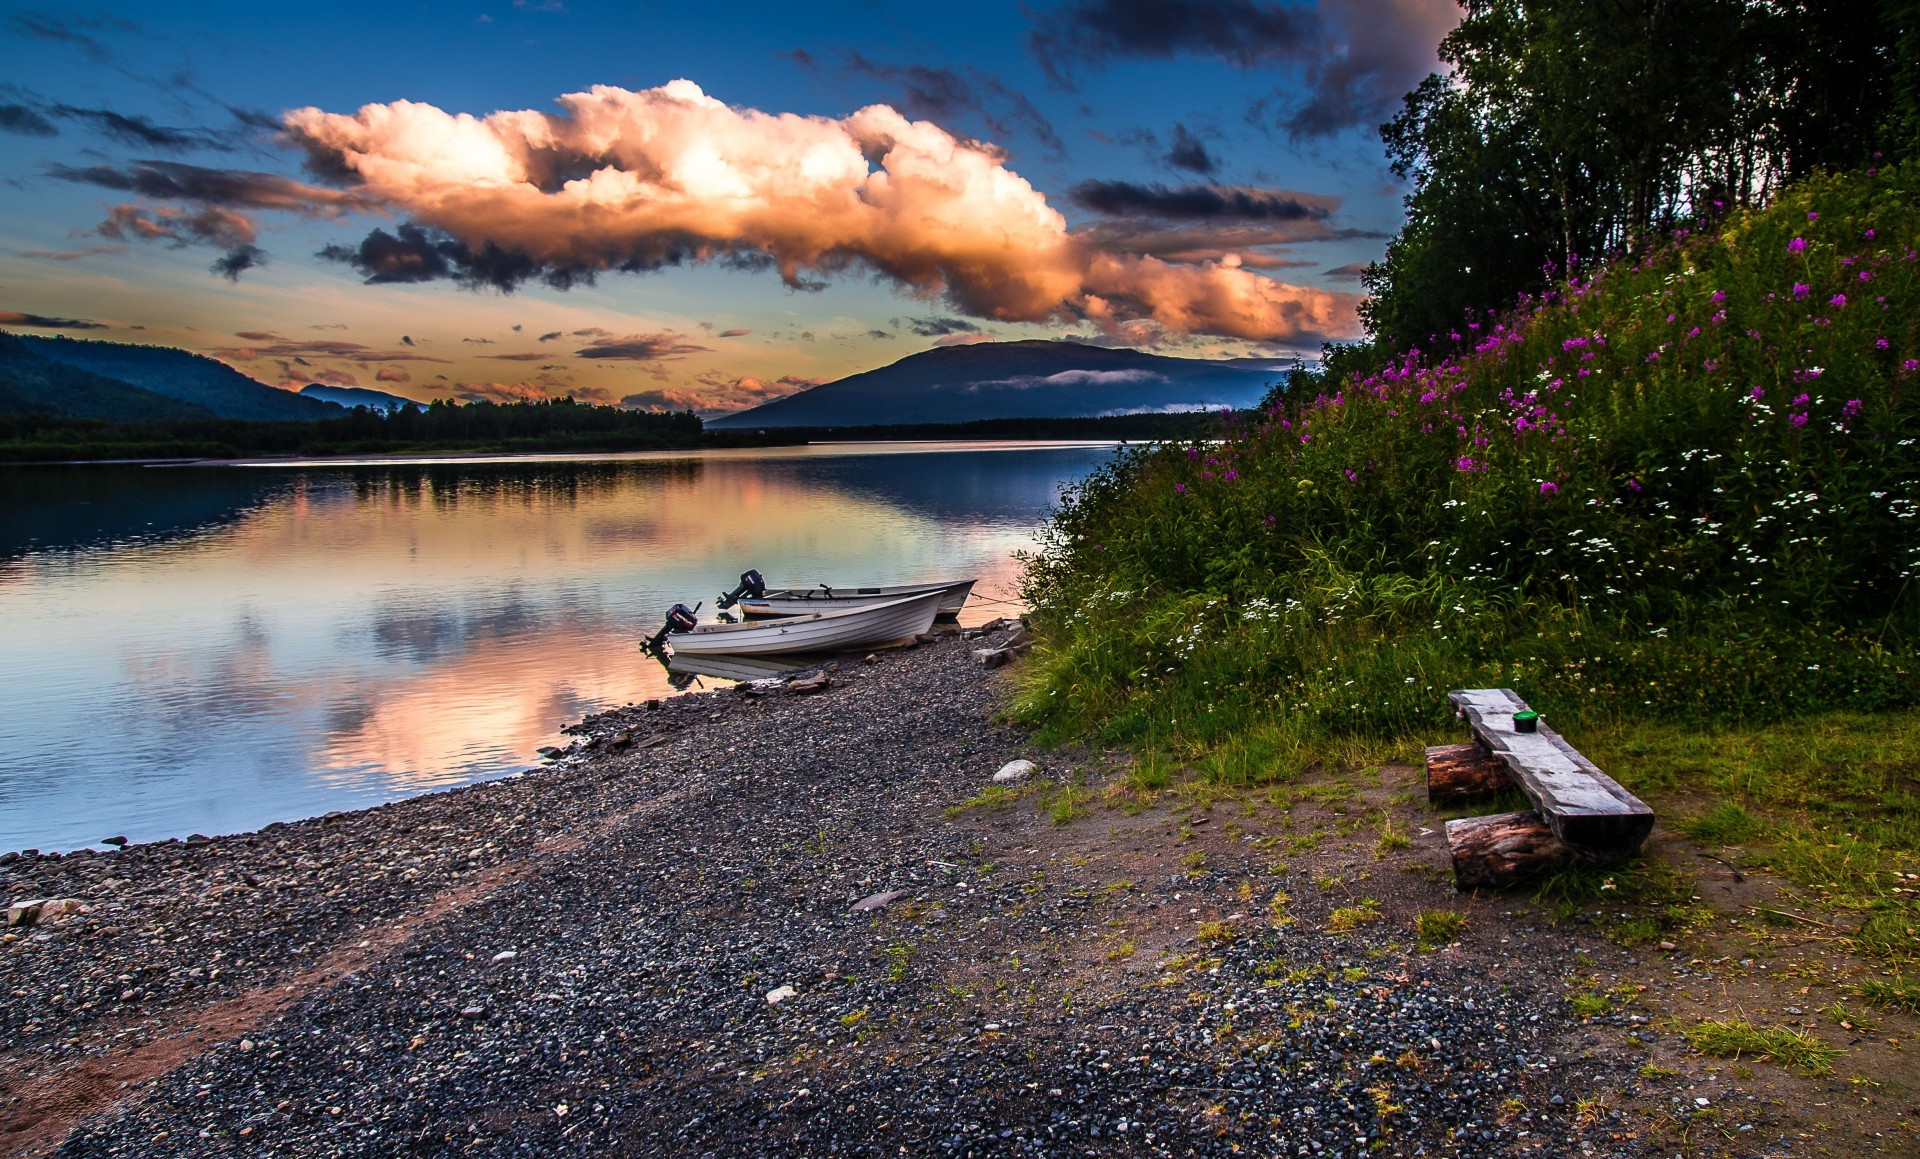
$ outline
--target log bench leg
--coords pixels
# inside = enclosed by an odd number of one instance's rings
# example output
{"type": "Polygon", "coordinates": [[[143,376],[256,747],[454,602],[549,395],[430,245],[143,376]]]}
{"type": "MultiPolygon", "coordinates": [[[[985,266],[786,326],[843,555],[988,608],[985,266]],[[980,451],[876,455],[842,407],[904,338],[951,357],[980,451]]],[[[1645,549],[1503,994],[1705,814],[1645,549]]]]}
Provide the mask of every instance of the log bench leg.
{"type": "Polygon", "coordinates": [[[1535,811],[1510,813],[1453,820],[1446,823],[1446,836],[1458,887],[1463,890],[1479,887],[1505,888],[1576,859],[1576,853],[1555,836],[1545,820],[1535,811]]]}
{"type": "Polygon", "coordinates": [[[1463,744],[1430,747],[1424,750],[1429,803],[1440,805],[1496,794],[1510,787],[1509,774],[1504,764],[1477,741],[1463,744]]]}

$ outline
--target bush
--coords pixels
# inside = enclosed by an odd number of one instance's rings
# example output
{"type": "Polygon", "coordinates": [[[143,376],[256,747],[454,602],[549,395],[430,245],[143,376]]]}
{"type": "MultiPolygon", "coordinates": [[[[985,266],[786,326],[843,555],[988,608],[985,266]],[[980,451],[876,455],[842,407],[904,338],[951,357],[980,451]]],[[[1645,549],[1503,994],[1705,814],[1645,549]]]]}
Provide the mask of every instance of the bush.
{"type": "Polygon", "coordinates": [[[1915,703],[1920,561],[1920,253],[1920,166],[1808,181],[1766,209],[1675,237],[1661,249],[1466,329],[1469,352],[1431,361],[1416,351],[1390,368],[1283,398],[1255,418],[1224,417],[1219,439],[1127,450],[1068,494],[1025,570],[1024,593],[1049,647],[1028,670],[1015,714],[1061,734],[1095,732],[1189,756],[1232,738],[1260,738],[1236,779],[1290,775],[1339,736],[1402,737],[1445,727],[1447,688],[1510,685],[1561,724],[1636,718],[1757,723],[1840,706],[1868,712],[1915,703]]]}

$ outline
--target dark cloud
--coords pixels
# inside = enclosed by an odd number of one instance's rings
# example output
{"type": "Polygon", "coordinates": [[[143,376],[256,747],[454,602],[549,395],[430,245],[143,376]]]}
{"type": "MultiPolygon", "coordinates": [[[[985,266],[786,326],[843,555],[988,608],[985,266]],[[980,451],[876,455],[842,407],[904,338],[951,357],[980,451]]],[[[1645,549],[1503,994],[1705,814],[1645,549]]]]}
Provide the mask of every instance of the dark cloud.
{"type": "Polygon", "coordinates": [[[54,116],[85,123],[111,139],[134,146],[172,151],[180,151],[199,148],[230,151],[237,145],[230,135],[219,131],[195,128],[179,128],[157,125],[145,116],[123,114],[107,109],[84,108],[67,105],[54,105],[47,110],[54,116]]]}
{"type": "Polygon", "coordinates": [[[1323,275],[1334,278],[1357,281],[1365,274],[1370,267],[1369,263],[1357,262],[1343,265],[1325,270],[1323,275]]]}
{"type": "Polygon", "coordinates": [[[403,345],[411,347],[417,345],[410,335],[402,335],[400,341],[403,345]]]}
{"type": "Polygon", "coordinates": [[[0,104],[0,130],[24,136],[53,137],[58,135],[59,129],[41,113],[27,106],[19,104],[0,104]]]}
{"type": "Polygon", "coordinates": [[[1324,25],[1314,7],[1237,0],[1075,0],[1036,18],[1028,44],[1040,64],[1058,83],[1069,83],[1076,67],[1100,67],[1119,58],[1169,59],[1181,55],[1210,55],[1244,68],[1300,61],[1321,45],[1324,25]]]}
{"type": "Polygon", "coordinates": [[[213,351],[218,356],[236,361],[253,361],[263,359],[291,359],[297,362],[307,357],[340,359],[362,364],[402,362],[423,362],[446,363],[450,360],[399,350],[383,350],[350,341],[326,339],[290,339],[269,331],[243,331],[234,335],[249,345],[213,351]]]}
{"type": "Polygon", "coordinates": [[[42,12],[26,12],[13,15],[7,23],[16,34],[38,39],[69,44],[79,49],[97,63],[110,63],[114,56],[104,43],[91,34],[102,30],[133,31],[137,26],[125,20],[110,17],[58,16],[42,12]]]}
{"type": "Polygon", "coordinates": [[[1176,124],[1172,146],[1164,158],[1165,162],[1172,167],[1207,176],[1214,175],[1219,163],[1209,152],[1201,139],[1193,134],[1182,124],[1176,124]]]}
{"type": "Polygon", "coordinates": [[[541,334],[537,340],[541,342],[545,342],[558,339],[564,335],[559,331],[553,331],[541,334]]]}
{"type": "Polygon", "coordinates": [[[981,328],[970,321],[956,317],[937,317],[924,319],[912,319],[907,321],[908,328],[916,335],[923,337],[938,337],[961,333],[977,333],[981,328]]]}
{"type": "Polygon", "coordinates": [[[466,344],[487,345],[494,344],[493,339],[465,337],[461,341],[466,344]]]}
{"type": "Polygon", "coordinates": [[[107,218],[94,229],[101,236],[112,240],[167,241],[177,247],[194,244],[208,244],[236,250],[254,243],[257,233],[254,223],[244,215],[218,206],[208,206],[195,210],[166,207],[146,209],[131,205],[112,207],[107,218]]]}
{"type": "Polygon", "coordinates": [[[1306,268],[1319,263],[1285,257],[1273,251],[1304,242],[1376,238],[1382,235],[1364,231],[1331,229],[1324,220],[1247,222],[1202,222],[1176,225],[1146,218],[1118,218],[1096,221],[1076,233],[1104,251],[1154,257],[1167,262],[1190,264],[1227,261],[1253,269],[1306,268]]]}
{"type": "Polygon", "coordinates": [[[211,271],[236,283],[241,274],[247,270],[259,267],[267,263],[267,254],[256,246],[249,244],[235,247],[213,262],[210,267],[211,271]]]}
{"type": "Polygon", "coordinates": [[[20,251],[19,256],[30,258],[65,262],[80,260],[88,257],[125,252],[126,247],[119,245],[91,246],[71,251],[20,251]]]}
{"type": "Polygon", "coordinates": [[[501,361],[526,362],[541,361],[549,356],[536,352],[527,352],[525,353],[514,353],[482,355],[481,357],[501,361]]]}
{"type": "Polygon", "coordinates": [[[0,310],[0,325],[11,325],[45,329],[87,330],[106,329],[105,324],[91,320],[54,317],[9,310],[0,310]]]}
{"type": "Polygon", "coordinates": [[[600,337],[574,352],[577,356],[590,359],[636,361],[656,361],[692,353],[707,352],[709,348],[684,341],[681,335],[669,333],[600,337]]]}
{"type": "MultiPolygon", "coordinates": [[[[508,293],[535,278],[561,291],[593,282],[596,268],[584,265],[547,264],[520,251],[504,248],[489,240],[475,249],[441,231],[430,230],[413,223],[401,223],[392,234],[376,227],[357,247],[329,245],[318,251],[318,257],[350,265],[364,276],[368,284],[415,283],[450,279],[470,289],[492,288],[508,293]]],[[[650,262],[636,258],[612,267],[627,273],[654,267],[650,262]]]]}
{"type": "Polygon", "coordinates": [[[866,337],[878,340],[884,340],[893,338],[893,334],[885,330],[877,329],[873,329],[866,332],[866,337]]]}
{"type": "Polygon", "coordinates": [[[1392,114],[1403,96],[1437,67],[1436,45],[1461,16],[1456,0],[1353,0],[1327,7],[1242,0],[1074,0],[1035,19],[1028,46],[1056,86],[1072,88],[1076,71],[1100,68],[1118,59],[1169,59],[1179,56],[1208,56],[1245,69],[1293,67],[1304,73],[1304,100],[1297,84],[1256,105],[1250,119],[1263,128],[1276,124],[1296,139],[1323,137],[1351,128],[1376,126],[1392,114]]]}
{"type": "Polygon", "coordinates": [[[188,164],[155,160],[139,162],[126,167],[99,165],[82,169],[56,165],[48,171],[54,178],[130,193],[158,200],[177,200],[242,209],[284,210],[316,217],[336,217],[347,212],[377,209],[379,203],[354,191],[321,188],[274,174],[210,168],[188,164]]]}
{"type": "MultiPolygon", "coordinates": [[[[1039,142],[1049,157],[1064,157],[1065,147],[1049,119],[1024,95],[1010,89],[996,77],[969,65],[962,70],[916,64],[893,65],[871,60],[853,49],[842,53],[842,68],[847,72],[881,82],[895,90],[897,104],[911,116],[948,124],[967,115],[977,116],[994,134],[1005,138],[1016,128],[1023,129],[1039,142]]],[[[806,66],[816,66],[812,56],[797,51],[792,58],[806,66]]]]}
{"type": "Polygon", "coordinates": [[[396,367],[383,367],[376,372],[374,381],[389,383],[407,383],[411,381],[411,374],[404,369],[396,367]]]}
{"type": "Polygon", "coordinates": [[[719,332],[717,336],[723,338],[737,337],[749,335],[751,330],[743,328],[730,328],[719,332]]]}
{"type": "Polygon", "coordinates": [[[1111,216],[1172,218],[1190,220],[1315,221],[1328,219],[1335,204],[1331,199],[1281,190],[1211,184],[1172,187],[1121,181],[1088,180],[1072,185],[1068,195],[1074,203],[1090,211],[1111,216]]]}

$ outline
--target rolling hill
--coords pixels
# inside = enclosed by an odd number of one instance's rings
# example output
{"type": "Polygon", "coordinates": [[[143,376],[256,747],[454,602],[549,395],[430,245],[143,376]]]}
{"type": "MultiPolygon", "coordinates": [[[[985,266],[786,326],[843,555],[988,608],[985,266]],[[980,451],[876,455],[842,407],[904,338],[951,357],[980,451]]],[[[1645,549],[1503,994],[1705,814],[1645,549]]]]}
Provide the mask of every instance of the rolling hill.
{"type": "Polygon", "coordinates": [[[971,422],[984,419],[1093,417],[1114,414],[1252,406],[1281,374],[1280,363],[1246,359],[1218,361],[1165,357],[1131,350],[1052,341],[1017,341],[936,348],[742,412],[708,420],[708,428],[726,430],[971,422]]]}
{"type": "Polygon", "coordinates": [[[67,364],[40,356],[12,333],[0,332],[0,415],[51,415],[119,421],[167,419],[206,419],[214,416],[207,408],[147,390],[67,364]]]}
{"type": "Polygon", "coordinates": [[[348,408],[364,407],[383,412],[389,412],[405,408],[420,410],[425,409],[425,404],[383,391],[356,387],[343,387],[314,383],[306,386],[298,393],[302,396],[348,408]]]}
{"type": "MultiPolygon", "coordinates": [[[[191,404],[222,418],[262,421],[310,421],[343,415],[343,410],[333,404],[274,388],[251,378],[214,359],[175,348],[23,335],[17,341],[43,358],[191,404]]],[[[110,418],[155,417],[114,414],[96,416],[110,418]]]]}

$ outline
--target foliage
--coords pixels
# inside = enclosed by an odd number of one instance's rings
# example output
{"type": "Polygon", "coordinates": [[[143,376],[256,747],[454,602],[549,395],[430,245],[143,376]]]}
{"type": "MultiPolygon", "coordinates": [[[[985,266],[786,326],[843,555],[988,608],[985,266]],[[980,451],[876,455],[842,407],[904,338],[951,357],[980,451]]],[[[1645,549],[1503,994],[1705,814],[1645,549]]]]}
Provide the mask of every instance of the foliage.
{"type": "Polygon", "coordinates": [[[402,409],[386,414],[359,408],[342,417],[317,421],[265,422],[214,419],[113,422],[40,415],[0,416],[0,462],[156,457],[229,457],[272,454],[347,455],[411,450],[490,449],[637,449],[694,445],[701,440],[702,424],[692,413],[657,414],[581,404],[567,399],[504,404],[436,402],[424,410],[402,409]]]}
{"type": "Polygon", "coordinates": [[[1841,1052],[1808,1033],[1781,1026],[1757,1027],[1743,1019],[1703,1021],[1680,1032],[1691,1046],[1702,1053],[1718,1057],[1737,1058],[1748,1056],[1799,1068],[1810,1075],[1823,1075],[1831,1072],[1833,1062],[1841,1052]]]}
{"type": "Polygon", "coordinates": [[[1045,646],[1025,672],[1015,715],[1067,735],[1091,730],[1189,758],[1228,742],[1246,750],[1226,779],[1287,779],[1341,736],[1403,737],[1444,728],[1446,688],[1513,685],[1555,721],[1767,722],[1845,706],[1865,713],[1916,704],[1920,593],[1911,592],[1920,557],[1920,165],[1804,181],[1763,211],[1733,213],[1714,232],[1683,232],[1639,261],[1568,283],[1523,309],[1462,327],[1471,349],[1443,359],[1412,352],[1385,370],[1286,398],[1254,421],[1226,421],[1218,440],[1129,449],[1069,493],[1027,568],[1023,587],[1045,646]]]}
{"type": "Polygon", "coordinates": [[[1439,48],[1451,70],[1424,81],[1382,132],[1393,169],[1412,184],[1406,225],[1365,279],[1372,298],[1363,308],[1370,334],[1389,349],[1439,346],[1467,312],[1477,315],[1544,288],[1552,270],[1572,271],[1608,253],[1633,252],[1688,219],[1764,202],[1782,183],[1828,169],[1865,165],[1878,148],[1902,157],[1914,142],[1917,70],[1912,0],[1863,0],[1848,4],[1730,0],[1634,0],[1610,6],[1565,0],[1465,0],[1465,17],[1439,48]]]}

